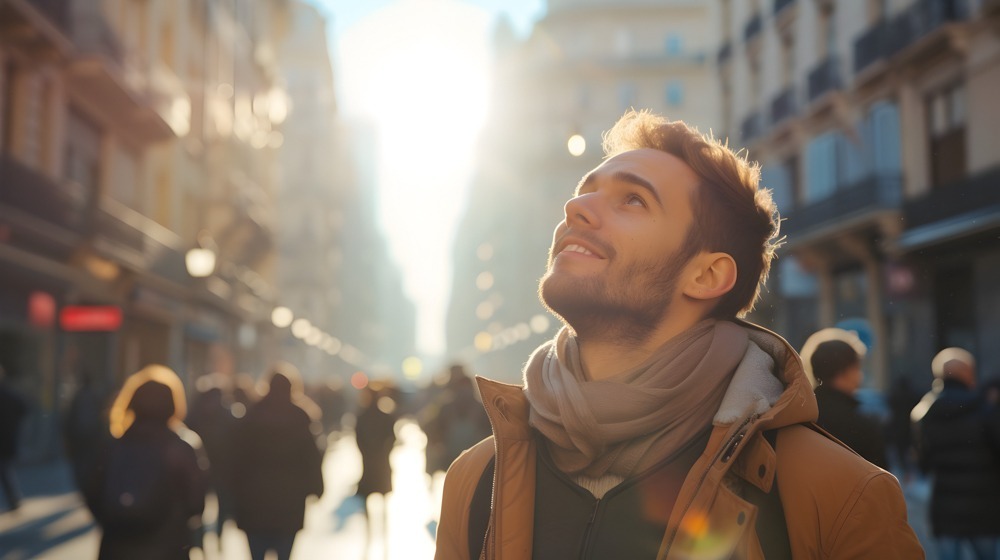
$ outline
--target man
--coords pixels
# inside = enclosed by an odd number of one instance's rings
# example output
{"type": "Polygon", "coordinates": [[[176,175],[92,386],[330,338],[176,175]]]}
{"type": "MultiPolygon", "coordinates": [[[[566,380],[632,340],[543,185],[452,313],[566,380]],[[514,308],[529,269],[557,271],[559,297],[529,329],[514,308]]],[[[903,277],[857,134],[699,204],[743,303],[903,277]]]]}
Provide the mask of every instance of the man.
{"type": "Polygon", "coordinates": [[[828,328],[813,334],[806,342],[802,350],[802,357],[816,383],[815,394],[819,410],[817,424],[869,461],[883,469],[887,467],[883,429],[877,420],[858,412],[859,401],[854,396],[863,383],[862,360],[868,350],[862,341],[852,332],[837,328],[828,328]]]}
{"type": "Polygon", "coordinates": [[[921,468],[934,476],[930,508],[931,526],[941,560],[962,559],[962,547],[968,545],[979,560],[1000,558],[1000,518],[997,514],[997,506],[1000,502],[1000,411],[976,391],[975,360],[967,350],[952,347],[943,350],[932,360],[932,370],[935,377],[935,388],[914,408],[912,417],[918,432],[917,447],[921,468]]]}
{"type": "Polygon", "coordinates": [[[806,424],[817,419],[816,402],[796,352],[775,334],[736,319],[752,307],[770,264],[778,222],[768,191],[758,188],[758,170],[719,143],[680,123],[646,113],[628,112],[605,137],[606,161],[583,178],[555,231],[547,271],[540,283],[540,299],[566,323],[555,339],[536,350],[525,367],[523,388],[480,379],[481,395],[495,434],[463,454],[448,471],[437,539],[437,559],[506,558],[644,558],[923,558],[922,549],[907,523],[903,497],[895,478],[806,424]]]}

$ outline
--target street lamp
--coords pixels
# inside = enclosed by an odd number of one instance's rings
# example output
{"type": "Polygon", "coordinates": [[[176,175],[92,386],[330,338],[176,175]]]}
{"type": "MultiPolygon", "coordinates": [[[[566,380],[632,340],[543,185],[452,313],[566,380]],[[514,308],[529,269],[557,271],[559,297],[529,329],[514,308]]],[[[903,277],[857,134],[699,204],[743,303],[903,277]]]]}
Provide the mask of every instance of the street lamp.
{"type": "Polygon", "coordinates": [[[185,262],[188,273],[195,278],[205,278],[211,276],[215,269],[216,263],[216,253],[210,249],[204,248],[192,248],[185,254],[185,262]]]}

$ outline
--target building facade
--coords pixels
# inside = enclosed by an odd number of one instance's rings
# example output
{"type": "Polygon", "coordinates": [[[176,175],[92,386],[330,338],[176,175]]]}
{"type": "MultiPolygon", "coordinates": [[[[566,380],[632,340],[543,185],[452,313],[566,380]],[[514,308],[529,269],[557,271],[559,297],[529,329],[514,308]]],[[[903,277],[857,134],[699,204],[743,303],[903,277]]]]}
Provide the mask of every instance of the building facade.
{"type": "Polygon", "coordinates": [[[162,1],[4,0],[0,2],[0,269],[0,364],[33,405],[26,456],[41,456],[58,447],[55,426],[60,403],[87,377],[109,392],[125,376],[152,362],[168,364],[188,381],[211,371],[256,370],[274,355],[269,313],[275,301],[273,213],[281,100],[273,51],[285,32],[287,3],[277,0],[232,3],[219,0],[162,1]],[[210,249],[215,263],[196,277],[186,264],[189,249],[210,249]]]}
{"type": "Polygon", "coordinates": [[[971,350],[980,360],[980,376],[1000,374],[1000,353],[992,341],[998,334],[998,301],[1000,192],[997,111],[990,99],[1000,80],[997,3],[969,0],[873,0],[864,2],[787,0],[741,2],[717,1],[722,40],[717,57],[724,127],[733,143],[748,149],[751,158],[762,162],[763,183],[773,190],[782,215],[785,241],[757,318],[783,334],[798,348],[815,329],[838,325],[856,329],[870,345],[866,385],[886,390],[895,378],[907,378],[916,386],[929,386],[931,357],[943,347],[957,345],[971,350]]]}

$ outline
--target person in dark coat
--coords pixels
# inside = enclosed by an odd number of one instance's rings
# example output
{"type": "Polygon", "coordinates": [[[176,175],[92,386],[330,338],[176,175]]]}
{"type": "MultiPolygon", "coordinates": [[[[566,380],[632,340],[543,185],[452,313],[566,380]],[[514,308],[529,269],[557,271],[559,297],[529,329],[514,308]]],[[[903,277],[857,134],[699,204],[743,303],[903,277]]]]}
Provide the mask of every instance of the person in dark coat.
{"type": "MultiPolygon", "coordinates": [[[[392,394],[392,387],[378,380],[368,385],[360,395],[360,409],[356,421],[355,432],[357,444],[362,458],[362,473],[355,496],[361,499],[362,510],[366,519],[367,543],[370,547],[374,537],[369,508],[368,499],[372,494],[385,495],[392,491],[392,471],[390,463],[390,454],[396,442],[394,426],[398,418],[396,414],[397,403],[392,394]]],[[[383,540],[387,542],[387,507],[383,499],[381,510],[381,526],[383,530],[383,540]]]]}
{"type": "Polygon", "coordinates": [[[852,332],[837,328],[828,328],[815,333],[806,341],[801,354],[804,362],[808,364],[815,383],[815,393],[819,410],[818,424],[870,462],[884,469],[888,468],[885,443],[882,426],[876,419],[865,415],[858,411],[859,402],[854,395],[862,385],[863,377],[861,362],[867,350],[863,342],[852,332]]]}
{"type": "Polygon", "coordinates": [[[233,473],[231,457],[231,442],[235,427],[236,421],[226,400],[223,387],[212,381],[200,388],[192,404],[192,411],[188,424],[202,439],[206,455],[212,467],[209,480],[211,491],[215,494],[217,503],[217,514],[214,527],[217,535],[219,548],[222,549],[222,534],[225,521],[232,518],[232,511],[230,481],[233,473]]]}
{"type": "Polygon", "coordinates": [[[62,427],[65,449],[78,487],[82,487],[93,475],[92,470],[96,465],[103,449],[110,443],[111,437],[107,422],[108,414],[108,399],[106,393],[100,389],[93,374],[88,371],[82,371],[79,378],[80,384],[73,394],[63,416],[62,427]]]}
{"type": "Polygon", "coordinates": [[[152,560],[187,560],[193,543],[192,527],[196,527],[204,507],[207,487],[207,462],[200,453],[200,442],[195,434],[182,425],[186,407],[182,383],[173,371],[162,365],[150,365],[128,378],[111,408],[110,429],[114,438],[100,456],[91,481],[84,488],[85,501],[103,532],[99,553],[99,560],[128,560],[140,558],[152,560]]]}
{"type": "Polygon", "coordinates": [[[962,547],[969,546],[978,560],[994,560],[1000,557],[1000,518],[997,514],[997,507],[1000,502],[1000,410],[976,390],[975,360],[969,352],[959,348],[948,348],[938,353],[931,364],[935,378],[934,387],[913,410],[912,415],[917,433],[917,445],[920,467],[934,476],[930,506],[931,529],[935,537],[939,560],[957,560],[962,558],[962,547]]]}
{"type": "Polygon", "coordinates": [[[271,369],[268,394],[251,406],[244,417],[237,424],[233,441],[232,485],[234,512],[237,524],[247,535],[252,559],[262,560],[269,549],[275,551],[279,560],[289,560],[296,533],[304,527],[305,500],[310,496],[320,497],[324,490],[322,474],[322,452],[316,442],[321,433],[319,408],[304,396],[300,374],[291,364],[279,363],[271,369]]]}
{"type": "Polygon", "coordinates": [[[21,424],[28,410],[24,398],[8,387],[5,380],[5,371],[0,365],[0,486],[3,490],[10,510],[15,510],[20,507],[21,495],[13,470],[13,462],[17,454],[18,442],[18,436],[21,424]]]}
{"type": "Polygon", "coordinates": [[[394,426],[397,419],[395,415],[395,403],[384,388],[376,383],[364,389],[361,400],[361,410],[358,415],[355,428],[357,443],[362,459],[362,475],[358,485],[357,494],[365,499],[372,494],[386,494],[392,491],[391,470],[389,455],[396,441],[394,426]]]}

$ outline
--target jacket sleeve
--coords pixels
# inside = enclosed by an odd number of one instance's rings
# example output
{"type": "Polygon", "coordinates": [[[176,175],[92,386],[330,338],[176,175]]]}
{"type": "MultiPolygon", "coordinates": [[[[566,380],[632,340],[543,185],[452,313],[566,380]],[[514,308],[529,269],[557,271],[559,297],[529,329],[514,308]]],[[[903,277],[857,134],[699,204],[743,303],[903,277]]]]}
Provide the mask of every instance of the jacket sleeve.
{"type": "Polygon", "coordinates": [[[838,520],[839,527],[828,558],[869,558],[911,560],[925,558],[924,552],[913,530],[907,521],[906,505],[897,479],[887,472],[880,472],[873,475],[860,483],[851,497],[846,504],[838,520]]]}
{"type": "Polygon", "coordinates": [[[469,511],[478,482],[494,453],[493,437],[489,437],[465,452],[457,458],[448,470],[444,484],[441,513],[436,536],[436,547],[435,560],[469,560],[469,511]]]}

